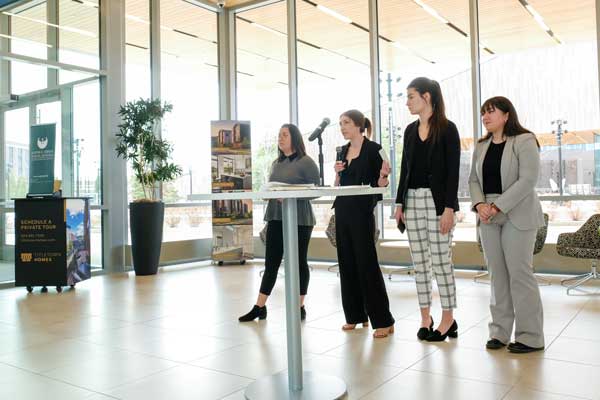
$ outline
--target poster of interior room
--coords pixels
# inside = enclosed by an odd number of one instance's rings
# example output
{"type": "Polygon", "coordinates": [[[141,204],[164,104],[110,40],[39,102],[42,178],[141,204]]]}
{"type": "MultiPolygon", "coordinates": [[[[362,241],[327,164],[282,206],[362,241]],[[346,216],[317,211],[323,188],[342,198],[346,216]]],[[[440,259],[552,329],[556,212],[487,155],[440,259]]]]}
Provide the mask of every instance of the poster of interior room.
{"type": "Polygon", "coordinates": [[[211,160],[212,180],[212,191],[216,192],[236,190],[252,190],[252,178],[251,155],[213,155],[211,160]]]}
{"type": "Polygon", "coordinates": [[[246,225],[229,225],[225,226],[217,226],[213,227],[213,245],[212,254],[213,260],[222,261],[239,261],[253,258],[252,230],[252,226],[246,225]]]}

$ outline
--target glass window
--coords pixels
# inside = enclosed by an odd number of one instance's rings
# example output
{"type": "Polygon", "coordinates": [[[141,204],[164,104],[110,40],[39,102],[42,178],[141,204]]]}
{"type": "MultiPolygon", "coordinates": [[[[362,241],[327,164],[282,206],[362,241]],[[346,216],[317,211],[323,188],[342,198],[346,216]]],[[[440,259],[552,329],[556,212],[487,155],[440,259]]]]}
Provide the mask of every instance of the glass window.
{"type": "MultiPolygon", "coordinates": [[[[238,119],[251,121],[252,137],[252,161],[253,187],[258,189],[267,182],[271,164],[277,156],[277,139],[280,126],[289,122],[289,99],[287,51],[287,8],[284,1],[241,13],[236,15],[237,91],[238,119]]],[[[255,204],[254,217],[261,222],[254,225],[256,234],[262,227],[262,209],[257,209],[255,204]]]]}
{"type": "MultiPolygon", "coordinates": [[[[382,135],[382,145],[389,153],[395,168],[390,184],[391,190],[390,195],[394,200],[399,181],[405,127],[419,117],[410,114],[406,106],[406,88],[413,79],[422,76],[438,81],[442,90],[448,119],[455,123],[460,134],[462,150],[458,197],[469,197],[468,179],[473,147],[473,122],[470,56],[469,17],[469,1],[463,0],[452,2],[436,1],[416,2],[408,0],[379,0],[380,64],[382,135]]],[[[474,240],[474,222],[469,219],[468,204],[461,204],[461,211],[458,216],[459,221],[455,235],[461,236],[459,240],[474,240]]],[[[405,234],[401,236],[392,217],[394,206],[385,207],[385,238],[406,238],[405,234]]]]}
{"type": "MultiPolygon", "coordinates": [[[[339,115],[350,109],[358,109],[371,119],[370,57],[368,25],[368,0],[358,0],[350,2],[335,2],[328,8],[321,5],[317,6],[307,2],[297,2],[298,60],[299,124],[302,132],[309,133],[326,117],[331,120],[331,124],[323,134],[324,174],[326,184],[332,184],[334,180],[335,147],[345,143],[339,129],[339,115]]],[[[314,160],[318,160],[318,149],[317,142],[306,142],[307,151],[314,160]]]]}
{"type": "MultiPolygon", "coordinates": [[[[72,0],[58,0],[57,3],[59,15],[58,16],[60,29],[58,30],[59,38],[59,52],[58,57],[60,62],[94,69],[100,69],[99,46],[99,0],[74,1],[72,0]]],[[[63,83],[87,78],[90,75],[67,71],[60,71],[60,82],[63,83]]]]}
{"type": "Polygon", "coordinates": [[[128,101],[140,98],[149,98],[151,95],[150,42],[149,5],[149,0],[126,0],[126,19],[125,23],[126,33],[126,82],[126,97],[128,101]]]}
{"type": "Polygon", "coordinates": [[[4,115],[5,148],[8,155],[5,162],[6,180],[5,184],[6,186],[7,199],[19,197],[23,197],[27,194],[29,181],[29,107],[24,107],[17,109],[6,111],[4,115]]]}
{"type": "MultiPolygon", "coordinates": [[[[2,13],[9,16],[10,30],[10,51],[16,54],[47,60],[48,52],[53,46],[47,43],[47,24],[46,1],[42,2],[25,2],[2,13]]],[[[42,66],[16,61],[11,61],[11,93],[16,94],[22,94],[45,88],[47,84],[47,69],[42,66]]]]}
{"type": "Polygon", "coordinates": [[[54,48],[47,41],[47,31],[48,25],[46,1],[30,1],[20,3],[14,7],[2,12],[9,17],[10,29],[10,47],[12,53],[43,59],[47,58],[48,49],[54,48]]]}
{"type": "Polygon", "coordinates": [[[72,159],[73,195],[79,197],[90,197],[90,204],[101,205],[101,141],[100,84],[98,80],[75,85],[72,91],[73,107],[72,159]]]}
{"type": "Polygon", "coordinates": [[[595,160],[598,148],[596,134],[600,129],[597,50],[595,18],[595,5],[593,1],[550,2],[537,0],[517,2],[499,2],[491,0],[479,0],[480,40],[493,51],[494,55],[482,53],[481,74],[482,100],[499,95],[507,97],[513,102],[523,125],[537,134],[541,147],[542,162],[538,190],[542,194],[558,194],[562,193],[583,195],[600,193],[598,178],[600,171],[595,160]],[[560,164],[562,168],[562,183],[560,177],[560,164]]]}
{"type": "MultiPolygon", "coordinates": [[[[187,201],[187,195],[210,192],[211,184],[210,130],[210,122],[219,118],[218,56],[217,39],[217,17],[215,13],[194,5],[174,0],[161,1],[161,64],[162,100],[173,104],[173,111],[165,116],[162,126],[163,137],[173,145],[173,161],[183,169],[183,175],[175,181],[163,184],[163,200],[168,203],[187,201]]],[[[179,240],[212,237],[210,232],[193,226],[190,216],[199,210],[183,210],[179,208],[172,208],[167,214],[165,240],[179,240]],[[169,221],[180,228],[169,235],[169,221]]]]}
{"type": "MultiPolygon", "coordinates": [[[[146,99],[151,97],[151,78],[150,55],[150,21],[149,0],[126,0],[126,18],[125,22],[126,34],[126,42],[125,46],[126,58],[126,76],[125,83],[126,101],[132,101],[142,98],[146,99]]],[[[134,197],[134,193],[139,193],[141,190],[135,179],[131,165],[128,161],[127,166],[128,188],[128,201],[132,201],[134,197]]]]}

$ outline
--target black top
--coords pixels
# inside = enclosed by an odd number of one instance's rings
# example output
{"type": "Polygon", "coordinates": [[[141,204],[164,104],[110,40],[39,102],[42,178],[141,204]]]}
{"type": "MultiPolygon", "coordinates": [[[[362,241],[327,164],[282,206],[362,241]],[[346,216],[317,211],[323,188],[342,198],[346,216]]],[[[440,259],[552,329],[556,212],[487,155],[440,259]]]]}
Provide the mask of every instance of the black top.
{"type": "Polygon", "coordinates": [[[412,172],[410,176],[408,187],[409,189],[430,188],[429,177],[430,172],[429,159],[430,140],[428,138],[423,142],[417,134],[417,138],[415,142],[414,153],[412,160],[411,170],[412,172]]]}
{"type": "MultiPolygon", "coordinates": [[[[381,146],[365,137],[358,156],[353,159],[348,166],[346,159],[350,144],[343,145],[342,150],[343,160],[347,168],[340,173],[340,186],[363,185],[369,185],[373,187],[378,187],[378,182],[383,161],[379,153],[381,146]]],[[[372,214],[377,202],[382,200],[382,195],[363,195],[359,196],[344,196],[336,197],[332,207],[336,209],[336,215],[339,213],[353,213],[372,214]]]]}
{"type": "MultiPolygon", "coordinates": [[[[428,161],[429,169],[429,186],[432,192],[437,215],[441,215],[446,207],[459,211],[458,196],[459,173],[461,150],[458,130],[453,122],[448,121],[448,125],[437,142],[430,144],[428,161]]],[[[396,204],[402,204],[404,209],[406,208],[406,197],[411,177],[414,172],[412,168],[415,151],[416,143],[419,138],[418,133],[419,119],[406,127],[404,134],[404,142],[400,180],[396,200],[396,204]]]]}
{"type": "Polygon", "coordinates": [[[498,144],[491,142],[485,156],[482,168],[483,186],[483,190],[484,194],[502,194],[501,165],[502,156],[506,141],[498,144]]]}

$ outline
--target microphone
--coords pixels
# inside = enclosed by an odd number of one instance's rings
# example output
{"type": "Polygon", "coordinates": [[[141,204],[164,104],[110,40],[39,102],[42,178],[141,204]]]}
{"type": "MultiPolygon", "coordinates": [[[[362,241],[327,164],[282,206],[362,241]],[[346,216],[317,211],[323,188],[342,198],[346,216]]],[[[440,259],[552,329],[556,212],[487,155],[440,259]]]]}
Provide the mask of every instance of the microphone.
{"type": "Polygon", "coordinates": [[[327,126],[331,123],[329,118],[324,118],[320,125],[315,129],[308,139],[309,141],[313,141],[319,137],[327,126]]]}
{"type": "Polygon", "coordinates": [[[338,146],[337,148],[336,146],[336,161],[343,161],[343,148],[342,146],[338,146]]]}
{"type": "MultiPolygon", "coordinates": [[[[342,146],[338,146],[337,148],[336,146],[336,162],[339,161],[344,161],[343,158],[343,148],[342,146]]],[[[340,171],[339,173],[338,171],[338,175],[341,175],[340,171]]]]}

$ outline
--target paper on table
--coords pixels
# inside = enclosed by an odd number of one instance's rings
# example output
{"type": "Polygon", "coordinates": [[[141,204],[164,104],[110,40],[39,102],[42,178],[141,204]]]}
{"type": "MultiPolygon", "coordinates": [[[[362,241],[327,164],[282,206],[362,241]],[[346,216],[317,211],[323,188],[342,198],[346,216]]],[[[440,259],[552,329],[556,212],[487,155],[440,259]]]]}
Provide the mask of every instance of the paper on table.
{"type": "Polygon", "coordinates": [[[271,181],[266,183],[263,187],[263,190],[269,191],[270,190],[294,190],[311,189],[317,187],[313,184],[290,184],[282,182],[271,181]]]}

